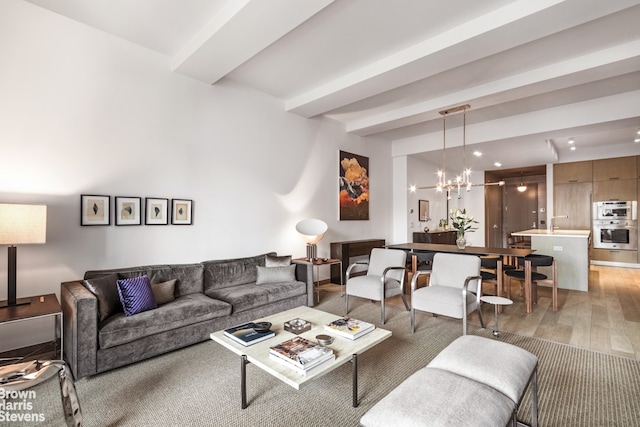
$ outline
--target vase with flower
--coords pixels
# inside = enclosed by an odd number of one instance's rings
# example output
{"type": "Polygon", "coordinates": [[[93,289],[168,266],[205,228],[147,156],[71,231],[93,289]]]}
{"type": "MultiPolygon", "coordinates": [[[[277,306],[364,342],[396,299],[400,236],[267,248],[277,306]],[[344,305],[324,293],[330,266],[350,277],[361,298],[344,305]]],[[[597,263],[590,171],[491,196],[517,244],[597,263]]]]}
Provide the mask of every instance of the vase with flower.
{"type": "Polygon", "coordinates": [[[466,208],[462,210],[455,208],[450,211],[450,218],[452,221],[452,226],[456,229],[457,235],[456,243],[459,249],[464,249],[466,245],[465,233],[474,231],[477,229],[472,225],[479,223],[473,219],[474,217],[466,213],[466,208]]]}

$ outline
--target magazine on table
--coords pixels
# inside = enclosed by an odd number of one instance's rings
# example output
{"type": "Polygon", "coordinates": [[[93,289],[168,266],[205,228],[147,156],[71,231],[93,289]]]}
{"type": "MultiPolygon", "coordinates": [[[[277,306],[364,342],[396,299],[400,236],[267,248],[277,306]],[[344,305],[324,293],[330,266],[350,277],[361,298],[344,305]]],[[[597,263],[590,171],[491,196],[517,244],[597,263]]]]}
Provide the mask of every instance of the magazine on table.
{"type": "Polygon", "coordinates": [[[343,337],[354,340],[374,330],[376,325],[367,322],[347,317],[342,317],[324,325],[325,330],[331,331],[343,337]]]}
{"type": "Polygon", "coordinates": [[[224,335],[241,344],[247,346],[263,341],[276,335],[274,331],[258,332],[253,329],[254,323],[251,322],[235,326],[224,330],[224,335]]]}
{"type": "Polygon", "coordinates": [[[318,369],[326,364],[331,362],[335,360],[335,356],[332,352],[329,356],[329,358],[321,360],[310,367],[305,366],[304,369],[296,364],[292,363],[284,358],[271,353],[269,354],[270,359],[274,360],[283,365],[286,366],[301,375],[306,376],[314,372],[318,369]]]}
{"type": "Polygon", "coordinates": [[[304,369],[309,369],[327,360],[336,359],[331,348],[322,346],[303,337],[297,336],[293,338],[271,347],[270,348],[270,354],[283,360],[294,366],[304,369]]]}

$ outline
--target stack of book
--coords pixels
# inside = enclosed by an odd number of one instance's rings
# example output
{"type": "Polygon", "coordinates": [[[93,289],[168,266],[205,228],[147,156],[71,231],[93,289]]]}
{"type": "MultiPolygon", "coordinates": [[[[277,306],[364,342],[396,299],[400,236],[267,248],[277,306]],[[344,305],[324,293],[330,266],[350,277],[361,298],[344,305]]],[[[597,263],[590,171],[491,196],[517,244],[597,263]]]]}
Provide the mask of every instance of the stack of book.
{"type": "Polygon", "coordinates": [[[375,325],[367,322],[347,317],[343,317],[333,321],[328,324],[324,325],[324,328],[350,340],[355,340],[375,329],[375,325]]]}
{"type": "Polygon", "coordinates": [[[270,330],[262,332],[258,332],[252,328],[256,325],[251,322],[225,329],[224,331],[224,335],[241,344],[247,346],[263,341],[276,335],[275,332],[270,330]]]}
{"type": "Polygon", "coordinates": [[[313,369],[327,362],[336,360],[332,349],[320,345],[300,336],[297,336],[291,339],[274,346],[270,347],[270,358],[279,362],[289,367],[298,373],[305,376],[313,369]]]}

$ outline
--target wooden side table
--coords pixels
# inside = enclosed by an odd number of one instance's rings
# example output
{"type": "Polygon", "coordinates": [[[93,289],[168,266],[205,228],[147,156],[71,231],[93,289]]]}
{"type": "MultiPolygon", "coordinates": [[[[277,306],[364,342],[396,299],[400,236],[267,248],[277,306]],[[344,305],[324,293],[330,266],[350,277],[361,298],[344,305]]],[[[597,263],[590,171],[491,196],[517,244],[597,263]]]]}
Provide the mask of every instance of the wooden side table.
{"type": "MultiPolygon", "coordinates": [[[[342,262],[340,259],[324,258],[317,258],[313,260],[310,260],[306,258],[298,258],[291,260],[295,263],[304,264],[310,264],[314,266],[314,277],[313,279],[317,297],[317,302],[320,303],[320,291],[319,287],[320,283],[319,272],[319,267],[327,265],[329,266],[339,264],[341,273],[343,269],[342,266],[342,262]]],[[[340,283],[341,287],[344,284],[342,274],[340,277],[340,283]]]]}
{"type": "Polygon", "coordinates": [[[55,337],[60,339],[60,360],[63,360],[63,313],[61,307],[55,294],[45,294],[47,295],[30,297],[30,304],[0,308],[0,325],[4,325],[22,321],[55,316],[55,337]]]}

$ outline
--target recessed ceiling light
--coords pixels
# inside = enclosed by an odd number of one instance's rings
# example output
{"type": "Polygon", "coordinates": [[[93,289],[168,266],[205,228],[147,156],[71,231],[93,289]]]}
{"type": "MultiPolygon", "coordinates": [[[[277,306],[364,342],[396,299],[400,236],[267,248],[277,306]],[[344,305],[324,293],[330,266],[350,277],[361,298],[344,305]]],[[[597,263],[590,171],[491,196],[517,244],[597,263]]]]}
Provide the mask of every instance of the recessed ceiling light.
{"type": "Polygon", "coordinates": [[[634,142],[637,142],[635,143],[640,142],[640,138],[635,138],[634,142]]]}
{"type": "Polygon", "coordinates": [[[640,128],[637,132],[638,135],[640,135],[640,128]]]}
{"type": "Polygon", "coordinates": [[[571,146],[570,149],[571,151],[575,151],[576,149],[576,147],[575,146],[571,146]]]}
{"type": "Polygon", "coordinates": [[[574,144],[574,142],[575,142],[573,137],[569,139],[568,143],[570,144],[574,144]]]}
{"type": "Polygon", "coordinates": [[[495,161],[494,166],[499,167],[503,166],[502,165],[501,163],[497,162],[496,163],[495,161]]]}
{"type": "Polygon", "coordinates": [[[478,151],[475,151],[473,152],[474,156],[478,157],[482,156],[482,153],[478,151]]]}

